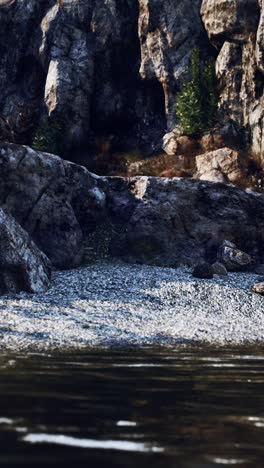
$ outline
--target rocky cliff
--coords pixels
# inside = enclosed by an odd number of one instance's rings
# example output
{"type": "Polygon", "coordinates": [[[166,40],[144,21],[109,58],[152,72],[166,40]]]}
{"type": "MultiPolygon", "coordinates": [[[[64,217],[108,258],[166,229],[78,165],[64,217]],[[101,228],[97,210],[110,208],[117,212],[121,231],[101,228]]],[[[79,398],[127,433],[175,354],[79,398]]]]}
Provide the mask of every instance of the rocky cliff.
{"type": "Polygon", "coordinates": [[[198,45],[204,57],[212,56],[216,58],[216,69],[220,90],[220,112],[219,123],[221,134],[230,138],[249,152],[260,165],[264,167],[263,149],[264,141],[263,131],[264,121],[263,101],[264,45],[264,5],[262,0],[129,0],[0,0],[0,107],[2,139],[10,139],[18,143],[30,143],[35,130],[48,115],[52,122],[60,122],[59,130],[63,140],[63,150],[67,156],[76,160],[88,157],[90,147],[103,136],[115,147],[142,146],[147,154],[158,150],[164,133],[175,125],[174,106],[194,47],[198,45]]]}

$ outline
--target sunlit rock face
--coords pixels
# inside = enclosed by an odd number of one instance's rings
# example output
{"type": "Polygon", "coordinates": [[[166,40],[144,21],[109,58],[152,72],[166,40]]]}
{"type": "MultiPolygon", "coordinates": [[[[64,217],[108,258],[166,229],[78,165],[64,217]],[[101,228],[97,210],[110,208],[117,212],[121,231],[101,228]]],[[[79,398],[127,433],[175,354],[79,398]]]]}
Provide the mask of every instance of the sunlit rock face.
{"type": "Polygon", "coordinates": [[[171,128],[175,123],[174,111],[176,95],[186,71],[193,46],[208,43],[199,14],[200,0],[175,2],[167,1],[155,1],[103,0],[53,0],[27,1],[26,8],[24,0],[17,0],[11,3],[5,2],[0,11],[0,41],[3,45],[1,57],[0,114],[11,118],[11,126],[15,132],[15,142],[29,144],[31,135],[40,117],[46,115],[63,122],[64,145],[66,149],[80,146],[88,142],[93,134],[111,134],[121,136],[129,143],[148,146],[150,154],[160,144],[166,128],[171,128]]]}
{"type": "Polygon", "coordinates": [[[263,168],[264,162],[263,149],[264,145],[263,128],[264,130],[263,108],[264,100],[263,95],[264,71],[263,50],[264,44],[263,31],[264,5],[261,0],[240,0],[236,1],[218,0],[203,0],[201,14],[209,38],[219,51],[216,64],[216,70],[220,85],[220,106],[222,113],[223,124],[228,134],[240,134],[241,142],[249,146],[255,158],[263,168]]]}
{"type": "Polygon", "coordinates": [[[172,127],[175,122],[174,109],[175,111],[176,94],[180,87],[182,80],[186,73],[192,51],[194,47],[199,47],[204,48],[208,46],[202,23],[200,17],[200,10],[201,0],[181,0],[177,1],[167,0],[139,0],[140,9],[139,14],[139,35],[141,47],[141,60],[140,73],[143,78],[156,79],[162,84],[165,97],[165,105],[168,127],[172,127]]]}

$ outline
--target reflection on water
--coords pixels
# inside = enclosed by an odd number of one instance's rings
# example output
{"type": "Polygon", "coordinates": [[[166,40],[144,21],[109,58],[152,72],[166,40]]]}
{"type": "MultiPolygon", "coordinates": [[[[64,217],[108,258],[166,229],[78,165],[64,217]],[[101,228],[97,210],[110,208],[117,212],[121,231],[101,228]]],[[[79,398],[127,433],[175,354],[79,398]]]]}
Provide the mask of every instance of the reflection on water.
{"type": "Polygon", "coordinates": [[[0,402],[0,433],[1,441],[0,466],[69,467],[82,466],[133,467],[196,467],[201,468],[230,466],[245,467],[264,467],[264,352],[204,351],[181,351],[171,348],[148,348],[141,350],[92,351],[76,355],[58,355],[32,354],[25,356],[0,356],[1,395],[0,402]]]}

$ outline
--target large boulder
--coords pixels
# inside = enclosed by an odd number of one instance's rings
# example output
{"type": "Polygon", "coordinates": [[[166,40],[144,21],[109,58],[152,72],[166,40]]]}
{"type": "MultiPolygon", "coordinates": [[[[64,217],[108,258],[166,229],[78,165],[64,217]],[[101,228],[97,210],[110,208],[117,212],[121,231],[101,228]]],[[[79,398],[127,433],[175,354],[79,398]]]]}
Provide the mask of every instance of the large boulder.
{"type": "Polygon", "coordinates": [[[197,166],[196,178],[203,180],[215,182],[232,183],[245,189],[250,182],[247,176],[247,172],[245,158],[237,151],[227,148],[221,148],[214,151],[212,151],[196,156],[196,168],[197,166]]]}
{"type": "Polygon", "coordinates": [[[85,168],[63,160],[56,156],[45,153],[37,152],[28,147],[2,143],[0,147],[0,205],[12,215],[30,235],[39,247],[50,259],[54,266],[61,269],[75,267],[80,264],[82,257],[82,243],[83,235],[94,230],[96,223],[104,217],[105,195],[103,189],[104,183],[100,178],[88,172],[85,168]]]}
{"type": "Polygon", "coordinates": [[[108,210],[113,223],[121,225],[113,239],[112,246],[113,255],[128,257],[134,261],[149,262],[160,264],[167,264],[166,258],[174,257],[174,263],[180,263],[195,264],[204,260],[212,262],[216,261],[218,248],[225,238],[235,242],[239,249],[249,254],[256,263],[263,263],[264,255],[263,241],[264,223],[264,195],[250,193],[236,187],[195,180],[181,179],[163,179],[148,177],[136,177],[129,180],[118,178],[109,178],[108,210]]]}
{"type": "Polygon", "coordinates": [[[48,289],[50,282],[51,266],[49,261],[45,254],[41,252],[23,228],[10,216],[0,208],[0,294],[11,292],[16,293],[20,291],[24,291],[32,293],[37,293],[48,289]]]}

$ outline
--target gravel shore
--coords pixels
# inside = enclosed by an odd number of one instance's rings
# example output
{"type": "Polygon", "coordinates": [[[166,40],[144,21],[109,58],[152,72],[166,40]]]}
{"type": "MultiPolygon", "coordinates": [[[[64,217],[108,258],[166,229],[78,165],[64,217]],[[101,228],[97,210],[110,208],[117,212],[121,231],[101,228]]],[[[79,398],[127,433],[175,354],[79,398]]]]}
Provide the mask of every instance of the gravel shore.
{"type": "Polygon", "coordinates": [[[216,346],[264,343],[264,298],[250,291],[251,287],[258,279],[258,275],[246,273],[233,273],[227,278],[216,276],[211,280],[194,280],[189,269],[175,269],[110,262],[99,262],[80,269],[53,273],[52,286],[46,293],[31,295],[24,293],[14,296],[1,296],[0,301],[1,315],[0,324],[1,350],[20,351],[73,350],[87,347],[133,345],[174,344],[182,346],[197,345],[212,345],[216,346]]]}

